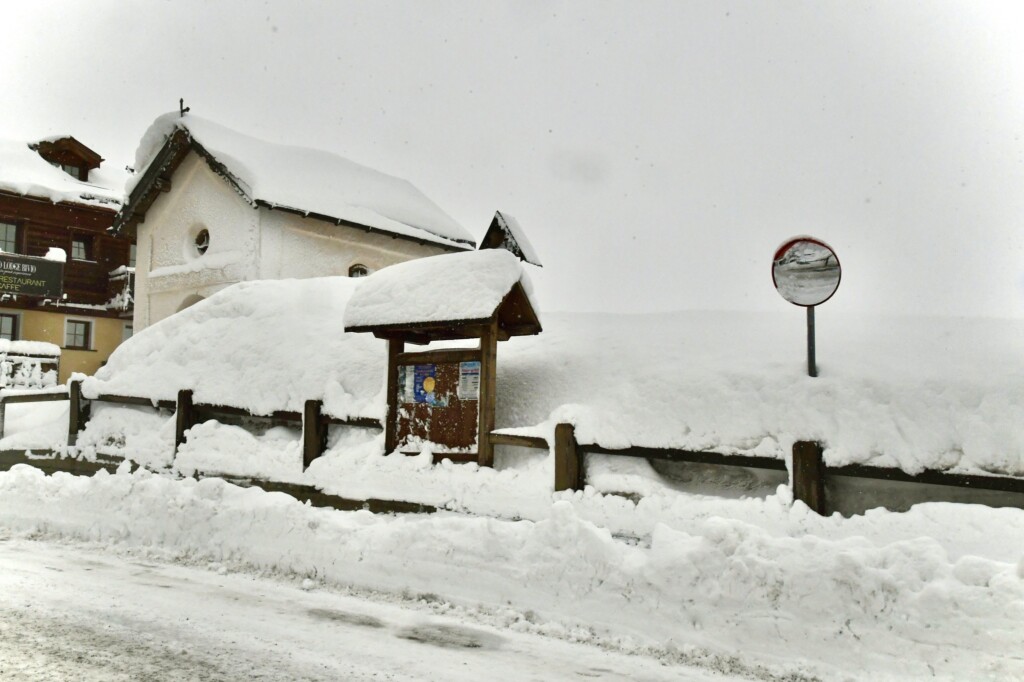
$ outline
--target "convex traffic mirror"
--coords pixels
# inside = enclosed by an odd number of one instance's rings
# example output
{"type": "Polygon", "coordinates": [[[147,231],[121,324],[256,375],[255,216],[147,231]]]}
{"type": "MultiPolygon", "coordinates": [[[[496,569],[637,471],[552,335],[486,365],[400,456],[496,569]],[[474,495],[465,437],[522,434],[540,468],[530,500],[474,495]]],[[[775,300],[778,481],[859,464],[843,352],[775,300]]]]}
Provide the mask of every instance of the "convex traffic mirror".
{"type": "Polygon", "coordinates": [[[808,237],[800,237],[789,240],[778,249],[774,258],[772,273],[775,286],[782,297],[791,303],[801,306],[814,306],[825,302],[834,294],[839,285],[841,277],[841,267],[835,252],[824,242],[808,237]]]}
{"type": "Polygon", "coordinates": [[[806,308],[807,324],[807,360],[809,377],[817,377],[814,308],[832,297],[839,285],[841,277],[841,268],[837,255],[827,244],[815,238],[803,236],[790,239],[777,249],[773,259],[772,276],[775,287],[782,297],[789,302],[806,308]]]}

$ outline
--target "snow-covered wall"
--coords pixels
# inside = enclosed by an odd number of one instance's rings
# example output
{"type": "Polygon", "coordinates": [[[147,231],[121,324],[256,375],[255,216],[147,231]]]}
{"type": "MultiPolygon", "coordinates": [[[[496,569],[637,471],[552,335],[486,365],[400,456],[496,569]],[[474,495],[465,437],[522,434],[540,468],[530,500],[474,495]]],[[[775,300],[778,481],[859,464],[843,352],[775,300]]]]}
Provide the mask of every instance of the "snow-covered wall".
{"type": "Polygon", "coordinates": [[[135,330],[141,330],[209,296],[229,284],[259,279],[307,278],[328,275],[347,275],[352,264],[364,264],[371,272],[392,264],[444,252],[442,248],[305,218],[290,212],[253,207],[223,178],[211,170],[206,161],[194,153],[189,155],[174,174],[171,191],[158,197],[138,227],[136,283],[135,330]],[[201,255],[195,245],[197,235],[204,229],[209,232],[209,248],[201,255]]]}

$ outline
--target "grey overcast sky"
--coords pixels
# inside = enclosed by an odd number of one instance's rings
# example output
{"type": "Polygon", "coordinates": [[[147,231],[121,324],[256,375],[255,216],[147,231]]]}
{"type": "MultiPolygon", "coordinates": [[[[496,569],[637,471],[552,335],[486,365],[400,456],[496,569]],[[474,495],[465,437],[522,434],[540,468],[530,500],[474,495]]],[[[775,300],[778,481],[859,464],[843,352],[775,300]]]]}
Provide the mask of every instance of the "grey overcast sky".
{"type": "Polygon", "coordinates": [[[0,138],[31,139],[58,132],[71,133],[119,166],[133,162],[135,146],[152,120],[184,98],[194,113],[269,140],[327,149],[411,181],[480,238],[496,208],[517,216],[546,264],[533,274],[543,309],[645,311],[689,309],[796,311],[771,288],[770,256],[788,236],[809,233],[832,243],[843,264],[843,285],[827,306],[838,311],[1024,317],[1024,6],[1019,3],[957,2],[481,2],[113,1],[68,2],[1,0],[5,29],[0,45],[0,138]]]}

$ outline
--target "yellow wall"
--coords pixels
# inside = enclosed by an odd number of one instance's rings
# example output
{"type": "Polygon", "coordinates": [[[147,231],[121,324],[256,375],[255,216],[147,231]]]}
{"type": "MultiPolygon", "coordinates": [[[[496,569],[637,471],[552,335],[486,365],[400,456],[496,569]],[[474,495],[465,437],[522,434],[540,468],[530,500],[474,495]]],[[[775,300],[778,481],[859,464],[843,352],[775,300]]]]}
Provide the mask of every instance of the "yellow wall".
{"type": "Polygon", "coordinates": [[[122,341],[125,324],[131,324],[131,320],[92,317],[88,315],[67,314],[43,311],[5,309],[0,308],[0,312],[20,315],[19,339],[24,340],[49,342],[61,347],[60,369],[58,379],[59,383],[65,383],[70,374],[74,372],[93,374],[107,359],[113,351],[122,341]],[[92,350],[71,350],[64,347],[65,322],[67,318],[92,322],[92,350]]]}

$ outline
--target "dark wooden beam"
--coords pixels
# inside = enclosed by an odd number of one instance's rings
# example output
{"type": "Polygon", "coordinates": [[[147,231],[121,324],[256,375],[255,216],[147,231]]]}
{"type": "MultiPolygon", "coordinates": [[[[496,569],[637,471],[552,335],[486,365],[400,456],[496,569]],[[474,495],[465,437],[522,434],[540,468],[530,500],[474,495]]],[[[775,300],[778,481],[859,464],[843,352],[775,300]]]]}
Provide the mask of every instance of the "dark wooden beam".
{"type": "Polygon", "coordinates": [[[67,444],[72,447],[77,444],[78,435],[85,427],[88,417],[86,405],[81,392],[81,381],[72,381],[68,383],[69,395],[69,418],[67,444]]]}
{"type": "Polygon", "coordinates": [[[545,438],[539,437],[509,434],[491,433],[489,438],[491,445],[503,445],[523,447],[539,449],[549,449],[549,443],[545,438]]]}
{"type": "Polygon", "coordinates": [[[826,515],[826,505],[824,487],[825,468],[823,461],[823,449],[820,443],[809,441],[798,441],[793,444],[792,475],[793,483],[792,487],[794,498],[803,502],[811,509],[821,515],[826,515]]]}
{"type": "Polygon", "coordinates": [[[462,362],[476,361],[480,360],[481,354],[480,349],[441,349],[417,352],[405,352],[398,355],[397,362],[400,365],[431,364],[438,364],[462,362]]]}
{"type": "Polygon", "coordinates": [[[917,474],[909,474],[899,469],[874,467],[862,465],[848,465],[840,467],[831,467],[826,469],[826,476],[853,477],[911,483],[936,485],[1020,493],[1024,493],[1024,478],[951,473],[932,470],[927,470],[917,474]]]}
{"type": "Polygon", "coordinates": [[[302,423],[303,429],[303,470],[305,471],[315,459],[321,456],[327,448],[327,425],[322,416],[322,401],[316,400],[306,400],[304,406],[302,423]]]}
{"type": "Polygon", "coordinates": [[[195,423],[195,415],[193,407],[193,391],[190,389],[179,390],[176,406],[175,451],[186,442],[186,433],[195,423]]]}
{"type": "Polygon", "coordinates": [[[388,369],[386,389],[387,393],[387,412],[385,426],[385,454],[389,454],[397,448],[398,426],[399,391],[398,378],[398,357],[404,352],[404,342],[399,340],[388,340],[388,369]]]}
{"type": "Polygon", "coordinates": [[[478,428],[477,432],[478,450],[478,462],[480,466],[493,467],[493,446],[489,437],[495,426],[496,402],[496,358],[498,339],[497,319],[495,317],[485,329],[480,341],[480,379],[478,409],[478,428]]]}
{"type": "Polygon", "coordinates": [[[385,427],[378,419],[357,417],[351,418],[342,418],[326,416],[324,418],[327,424],[361,428],[369,428],[381,430],[385,427]]]}
{"type": "Polygon", "coordinates": [[[584,444],[579,447],[587,453],[614,455],[669,461],[736,466],[783,471],[787,470],[785,460],[766,457],[741,455],[730,455],[717,453],[665,448],[656,448],[636,446],[618,449],[604,448],[598,445],[584,444]]]}
{"type": "Polygon", "coordinates": [[[580,490],[584,487],[585,479],[583,460],[583,454],[579,448],[575,437],[574,426],[570,424],[562,423],[556,425],[554,437],[555,469],[554,486],[555,492],[567,490],[580,490]]]}

